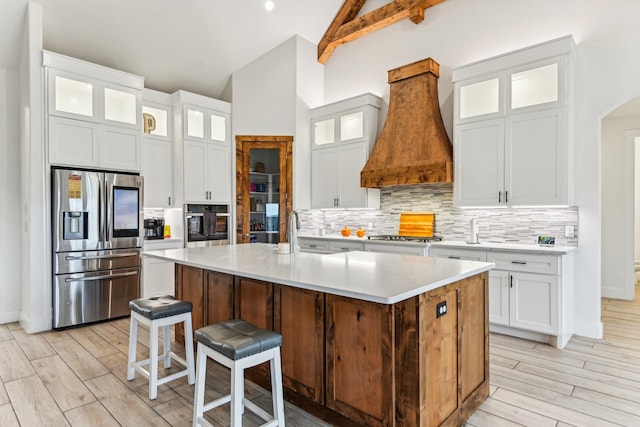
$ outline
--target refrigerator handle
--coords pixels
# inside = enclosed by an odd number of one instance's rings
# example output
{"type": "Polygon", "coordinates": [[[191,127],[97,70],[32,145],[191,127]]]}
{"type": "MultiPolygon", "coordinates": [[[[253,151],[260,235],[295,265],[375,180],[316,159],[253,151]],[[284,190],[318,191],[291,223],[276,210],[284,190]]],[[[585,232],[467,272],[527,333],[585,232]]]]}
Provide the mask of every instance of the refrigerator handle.
{"type": "Polygon", "coordinates": [[[108,275],[110,274],[105,275],[95,276],[76,278],[66,278],[64,282],[90,281],[94,281],[98,280],[107,279],[130,276],[139,274],[137,272],[128,272],[108,275]]]}
{"type": "Polygon", "coordinates": [[[111,195],[112,195],[110,182],[105,173],[103,185],[101,186],[102,196],[101,208],[100,212],[103,217],[102,220],[102,228],[104,247],[107,248],[111,248],[110,242],[111,212],[112,208],[111,203],[111,195]]]}
{"type": "Polygon", "coordinates": [[[121,258],[126,257],[137,256],[140,254],[136,252],[130,252],[132,253],[115,254],[111,254],[95,256],[66,256],[64,261],[85,260],[104,259],[121,258]]]}

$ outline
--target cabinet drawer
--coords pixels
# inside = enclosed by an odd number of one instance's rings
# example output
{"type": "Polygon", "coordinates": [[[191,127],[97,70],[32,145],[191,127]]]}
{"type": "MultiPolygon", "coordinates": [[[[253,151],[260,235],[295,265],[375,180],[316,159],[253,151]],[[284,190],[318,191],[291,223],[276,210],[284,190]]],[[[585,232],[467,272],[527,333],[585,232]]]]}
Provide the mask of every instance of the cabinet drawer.
{"type": "Polygon", "coordinates": [[[546,254],[535,254],[508,252],[495,252],[489,251],[487,254],[487,262],[495,262],[497,270],[504,270],[558,275],[560,272],[560,267],[559,256],[546,254]]]}
{"type": "Polygon", "coordinates": [[[480,261],[484,262],[487,261],[487,254],[485,250],[465,249],[455,248],[437,247],[431,246],[433,247],[429,247],[428,252],[429,256],[447,258],[466,260],[476,261],[480,261]]]}
{"type": "Polygon", "coordinates": [[[328,242],[315,240],[309,240],[300,238],[299,241],[300,246],[300,250],[306,252],[330,253],[329,247],[328,246],[328,242]]]}
{"type": "Polygon", "coordinates": [[[329,241],[329,250],[333,252],[338,252],[359,251],[364,251],[364,242],[342,241],[329,241]]]}

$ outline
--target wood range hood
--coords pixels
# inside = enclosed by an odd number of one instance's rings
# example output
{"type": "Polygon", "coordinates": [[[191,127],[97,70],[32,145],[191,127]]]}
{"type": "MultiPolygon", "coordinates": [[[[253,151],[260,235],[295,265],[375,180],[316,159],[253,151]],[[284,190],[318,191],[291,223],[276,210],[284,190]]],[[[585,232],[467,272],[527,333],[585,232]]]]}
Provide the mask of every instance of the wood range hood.
{"type": "Polygon", "coordinates": [[[430,58],[388,71],[388,81],[390,85],[390,96],[388,113],[383,129],[366,164],[361,172],[361,186],[368,188],[429,183],[453,182],[453,148],[444,127],[439,107],[437,81],[439,76],[439,64],[430,58]]]}

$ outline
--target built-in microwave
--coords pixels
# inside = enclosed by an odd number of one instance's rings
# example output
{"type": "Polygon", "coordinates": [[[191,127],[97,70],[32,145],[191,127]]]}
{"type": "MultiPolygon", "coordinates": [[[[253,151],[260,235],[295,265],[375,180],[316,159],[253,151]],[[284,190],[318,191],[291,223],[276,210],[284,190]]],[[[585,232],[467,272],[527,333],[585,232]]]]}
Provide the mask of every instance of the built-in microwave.
{"type": "Polygon", "coordinates": [[[228,205],[212,205],[188,204],[184,206],[184,221],[185,247],[195,247],[225,245],[229,244],[230,216],[228,205]]]}

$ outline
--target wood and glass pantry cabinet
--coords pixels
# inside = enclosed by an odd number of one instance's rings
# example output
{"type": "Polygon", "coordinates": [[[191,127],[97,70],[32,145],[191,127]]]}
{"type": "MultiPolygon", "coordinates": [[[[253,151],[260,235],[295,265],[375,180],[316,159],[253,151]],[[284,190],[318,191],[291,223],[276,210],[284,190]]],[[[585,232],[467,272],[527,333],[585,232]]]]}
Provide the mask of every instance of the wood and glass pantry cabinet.
{"type": "Polygon", "coordinates": [[[475,63],[453,70],[454,96],[454,205],[460,207],[483,206],[543,206],[572,204],[572,174],[574,66],[576,49],[572,38],[569,36],[475,63]]]}

